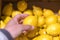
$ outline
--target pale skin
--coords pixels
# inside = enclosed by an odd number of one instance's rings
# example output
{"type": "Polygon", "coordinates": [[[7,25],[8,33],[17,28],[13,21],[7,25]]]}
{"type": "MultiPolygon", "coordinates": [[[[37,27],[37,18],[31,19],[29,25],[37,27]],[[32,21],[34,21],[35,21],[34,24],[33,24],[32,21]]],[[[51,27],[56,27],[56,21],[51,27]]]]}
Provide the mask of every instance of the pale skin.
{"type": "Polygon", "coordinates": [[[30,30],[33,30],[35,28],[33,26],[29,25],[23,25],[22,23],[24,18],[28,16],[27,14],[20,14],[18,15],[17,15],[8,22],[5,29],[6,30],[10,33],[13,38],[15,38],[21,34],[30,30]]]}

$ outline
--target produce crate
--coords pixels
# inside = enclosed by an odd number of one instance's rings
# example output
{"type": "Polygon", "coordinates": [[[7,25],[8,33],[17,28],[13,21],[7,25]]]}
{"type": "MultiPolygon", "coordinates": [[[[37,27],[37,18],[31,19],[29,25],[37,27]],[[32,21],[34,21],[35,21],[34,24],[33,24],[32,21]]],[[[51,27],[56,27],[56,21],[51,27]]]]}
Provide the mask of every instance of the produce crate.
{"type": "MultiPolygon", "coordinates": [[[[32,6],[34,5],[41,8],[43,9],[41,10],[45,9],[49,9],[53,11],[55,13],[59,12],[57,11],[60,10],[60,0],[25,0],[23,1],[27,1],[26,2],[28,5],[26,10],[30,9],[33,10],[32,6]]],[[[4,21],[6,17],[3,13],[3,9],[8,3],[12,3],[13,4],[13,8],[14,10],[18,10],[17,5],[18,2],[23,0],[0,0],[0,20],[3,20],[4,21]]],[[[28,34],[27,35],[23,34],[16,38],[15,40],[31,40],[37,36],[41,35],[38,33],[36,32],[38,32],[40,28],[38,26],[34,31],[33,29],[34,33],[32,33],[33,35],[34,37],[31,37],[30,38],[31,33],[29,32],[31,32],[33,31],[28,32],[30,33],[30,35],[27,37],[26,37],[28,34]],[[35,33],[36,35],[34,36],[34,35],[35,33]]],[[[24,12],[23,10],[22,14],[24,12]]],[[[11,15],[10,17],[12,17],[11,15]]],[[[42,29],[43,29],[43,28],[42,27],[42,29]]]]}
{"type": "MultiPolygon", "coordinates": [[[[53,1],[47,0],[25,0],[28,4],[28,8],[26,9],[32,9],[32,5],[34,5],[38,6],[42,8],[46,8],[51,9],[55,12],[57,12],[60,8],[60,0],[51,0],[53,1]]],[[[20,0],[4,0],[0,1],[1,8],[0,6],[1,10],[3,10],[3,7],[7,4],[11,2],[11,4],[12,2],[14,6],[13,7],[16,11],[17,9],[16,5],[18,1],[22,1],[20,0]],[[2,4],[1,5],[1,3],[2,3],[2,4]]]]}

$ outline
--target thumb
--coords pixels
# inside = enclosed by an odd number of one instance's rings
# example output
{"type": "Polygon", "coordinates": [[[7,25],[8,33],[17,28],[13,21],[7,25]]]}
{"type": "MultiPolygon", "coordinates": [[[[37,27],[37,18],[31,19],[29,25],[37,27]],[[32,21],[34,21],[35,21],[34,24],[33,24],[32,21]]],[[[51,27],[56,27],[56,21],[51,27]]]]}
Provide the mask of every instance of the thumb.
{"type": "Polygon", "coordinates": [[[27,14],[20,14],[16,15],[13,19],[16,23],[17,21],[17,25],[19,20],[20,21],[22,19],[23,19],[29,15],[27,14]]]}
{"type": "Polygon", "coordinates": [[[27,31],[35,29],[34,28],[34,26],[28,25],[24,25],[22,29],[23,31],[27,31]]]}

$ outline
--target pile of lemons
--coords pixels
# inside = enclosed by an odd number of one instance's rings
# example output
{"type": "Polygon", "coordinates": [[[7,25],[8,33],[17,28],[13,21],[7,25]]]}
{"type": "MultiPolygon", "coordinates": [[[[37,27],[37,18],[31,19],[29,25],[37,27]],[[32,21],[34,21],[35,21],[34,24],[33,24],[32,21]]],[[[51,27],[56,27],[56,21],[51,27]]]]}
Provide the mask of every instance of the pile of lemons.
{"type": "Polygon", "coordinates": [[[60,11],[59,9],[57,13],[54,13],[52,10],[48,9],[43,9],[42,11],[42,8],[32,5],[34,6],[32,6],[33,10],[29,9],[27,9],[27,3],[24,1],[19,1],[17,4],[17,9],[19,10],[15,10],[13,9],[13,5],[14,4],[10,3],[4,7],[2,13],[3,11],[3,16],[1,16],[2,21],[1,19],[0,22],[0,29],[1,29],[5,28],[7,23],[14,17],[18,14],[26,14],[30,15],[26,17],[23,21],[23,25],[30,25],[34,26],[34,30],[30,31],[28,31],[28,33],[20,35],[20,36],[15,39],[16,40],[60,40],[60,11]]]}

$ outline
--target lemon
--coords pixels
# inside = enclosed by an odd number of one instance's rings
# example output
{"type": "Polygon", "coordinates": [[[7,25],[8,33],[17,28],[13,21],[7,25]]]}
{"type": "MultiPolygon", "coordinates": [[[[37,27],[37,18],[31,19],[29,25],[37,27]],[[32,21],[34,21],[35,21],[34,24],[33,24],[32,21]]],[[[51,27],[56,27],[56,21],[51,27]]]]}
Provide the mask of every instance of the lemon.
{"type": "Polygon", "coordinates": [[[15,40],[19,40],[19,37],[18,37],[16,38],[15,39],[15,40]]]}
{"type": "Polygon", "coordinates": [[[19,11],[24,11],[27,7],[27,3],[24,1],[20,1],[17,3],[17,7],[19,11]]]}
{"type": "Polygon", "coordinates": [[[48,35],[41,35],[37,37],[32,40],[52,40],[52,36],[48,35]]]}
{"type": "Polygon", "coordinates": [[[24,36],[20,36],[19,39],[20,40],[29,40],[26,36],[22,35],[24,36]]]}
{"type": "Polygon", "coordinates": [[[46,29],[41,29],[40,31],[39,29],[39,34],[42,35],[47,34],[46,31],[46,29]]]}
{"type": "Polygon", "coordinates": [[[60,36],[59,34],[59,38],[60,40],[60,36]]]}
{"type": "Polygon", "coordinates": [[[5,28],[6,25],[1,19],[0,23],[0,27],[1,29],[5,28]]]}
{"type": "Polygon", "coordinates": [[[47,28],[47,24],[44,24],[43,27],[45,30],[47,28]]]}
{"type": "Polygon", "coordinates": [[[18,14],[23,14],[19,11],[13,11],[12,13],[12,17],[16,16],[18,14]]]}
{"type": "Polygon", "coordinates": [[[12,19],[10,16],[7,16],[4,21],[5,25],[6,24],[12,19]]]}
{"type": "Polygon", "coordinates": [[[58,15],[60,15],[60,9],[58,12],[58,15]]]}
{"type": "Polygon", "coordinates": [[[46,17],[53,15],[54,15],[54,12],[52,10],[48,9],[43,9],[43,13],[44,11],[43,15],[46,17]]]}
{"type": "Polygon", "coordinates": [[[35,16],[29,16],[27,17],[23,20],[23,24],[26,25],[31,25],[36,27],[37,25],[37,17],[35,16]]]}
{"type": "Polygon", "coordinates": [[[39,16],[41,17],[38,17],[38,26],[41,27],[42,27],[45,22],[45,18],[43,16],[39,16]]]}
{"type": "Polygon", "coordinates": [[[23,14],[33,15],[33,14],[32,10],[26,10],[26,12],[25,10],[23,14]]]}
{"type": "Polygon", "coordinates": [[[13,8],[11,7],[13,6],[12,3],[10,3],[6,5],[3,9],[3,15],[7,16],[11,16],[13,8]]]}
{"type": "Polygon", "coordinates": [[[59,23],[55,23],[55,24],[48,25],[47,30],[46,28],[47,33],[53,36],[56,36],[60,34],[60,24],[59,23]]]}
{"type": "Polygon", "coordinates": [[[57,22],[58,22],[58,20],[57,16],[53,15],[55,16],[51,16],[47,17],[45,21],[46,21],[46,24],[53,24],[57,22]]]}
{"type": "Polygon", "coordinates": [[[33,6],[33,14],[38,17],[41,16],[42,16],[43,12],[42,14],[42,9],[36,6],[33,6]]]}
{"type": "Polygon", "coordinates": [[[60,16],[58,16],[58,21],[60,24],[60,16]]]}
{"type": "Polygon", "coordinates": [[[28,32],[27,35],[27,37],[32,38],[33,38],[39,34],[38,31],[40,29],[37,28],[33,30],[28,32]]]}
{"type": "Polygon", "coordinates": [[[60,40],[58,35],[57,37],[53,37],[53,40],[60,40]]]}
{"type": "Polygon", "coordinates": [[[33,40],[39,40],[38,37],[38,36],[32,39],[33,40]]]}
{"type": "Polygon", "coordinates": [[[3,21],[6,17],[7,16],[1,16],[1,18],[3,21]]]}

